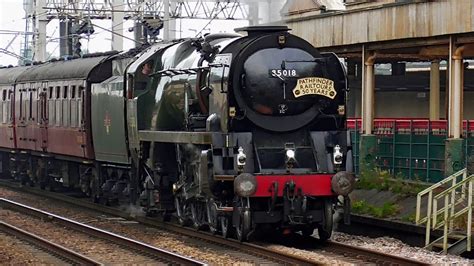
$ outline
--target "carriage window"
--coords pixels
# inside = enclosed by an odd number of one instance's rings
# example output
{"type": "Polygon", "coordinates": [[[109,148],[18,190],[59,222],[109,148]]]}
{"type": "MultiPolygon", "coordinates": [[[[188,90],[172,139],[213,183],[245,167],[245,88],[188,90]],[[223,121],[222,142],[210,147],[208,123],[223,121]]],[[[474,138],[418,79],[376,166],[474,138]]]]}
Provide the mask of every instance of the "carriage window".
{"type": "Polygon", "coordinates": [[[7,94],[7,90],[4,89],[2,92],[2,101],[5,101],[7,97],[6,98],[7,94]]]}
{"type": "Polygon", "coordinates": [[[63,98],[68,98],[68,86],[64,86],[63,89],[63,98]]]}
{"type": "Polygon", "coordinates": [[[57,86],[56,89],[56,96],[55,94],[56,97],[54,98],[59,99],[60,97],[60,86],[57,86]]]}
{"type": "Polygon", "coordinates": [[[29,116],[27,116],[31,119],[33,117],[32,114],[33,107],[32,109],[33,99],[33,94],[30,90],[29,99],[29,111],[28,109],[29,116]]]}
{"type": "Polygon", "coordinates": [[[22,107],[23,103],[23,93],[20,93],[20,111],[19,118],[21,119],[23,116],[23,105],[22,107]]]}
{"type": "Polygon", "coordinates": [[[76,97],[76,86],[74,85],[72,86],[71,87],[71,95],[73,99],[76,97]]]}
{"type": "Polygon", "coordinates": [[[84,87],[83,86],[79,86],[79,98],[82,98],[83,96],[84,87]]]}
{"type": "Polygon", "coordinates": [[[42,97],[40,96],[46,94],[47,90],[47,88],[41,88],[43,89],[38,89],[37,98],[38,99],[39,99],[42,97]]]}
{"type": "Polygon", "coordinates": [[[29,106],[30,108],[29,102],[29,98],[28,91],[30,91],[30,89],[29,88],[25,88],[24,91],[24,102],[23,109],[24,107],[23,114],[23,119],[26,119],[29,114],[29,106]]]}
{"type": "Polygon", "coordinates": [[[49,99],[51,99],[53,95],[53,87],[51,87],[53,86],[49,87],[49,99]]]}

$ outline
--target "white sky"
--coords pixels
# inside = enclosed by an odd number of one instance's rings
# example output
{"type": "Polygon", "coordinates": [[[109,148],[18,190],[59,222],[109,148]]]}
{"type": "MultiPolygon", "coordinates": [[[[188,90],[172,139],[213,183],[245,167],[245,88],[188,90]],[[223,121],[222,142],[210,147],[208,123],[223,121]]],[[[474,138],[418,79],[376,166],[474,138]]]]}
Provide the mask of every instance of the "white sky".
{"type": "MultiPolygon", "coordinates": [[[[25,31],[25,13],[23,9],[23,0],[0,0],[0,30],[25,31]]],[[[89,41],[82,39],[81,41],[83,50],[87,48],[90,52],[101,52],[111,50],[111,46],[110,42],[112,34],[96,27],[95,32],[91,37],[89,41]]],[[[176,37],[190,37],[195,35],[199,31],[204,28],[209,20],[185,19],[183,20],[177,20],[176,25],[177,30],[176,37]]],[[[233,32],[234,28],[240,27],[248,25],[248,21],[242,20],[214,20],[203,31],[204,33],[233,32]]],[[[51,39],[47,45],[47,52],[53,54],[53,58],[59,56],[59,22],[58,20],[52,20],[47,27],[47,40],[51,39]]],[[[1,53],[0,54],[0,65],[17,65],[17,58],[1,53]]],[[[23,41],[23,36],[19,35],[8,50],[19,55],[23,41]]],[[[6,34],[0,34],[0,48],[6,48],[7,44],[13,39],[14,35],[6,34]]],[[[133,32],[129,32],[128,28],[133,27],[133,21],[128,21],[123,24],[123,35],[133,39],[133,32]]],[[[111,21],[105,20],[97,20],[92,22],[104,28],[111,29],[111,21]]],[[[129,49],[135,46],[131,40],[124,39],[124,49],[129,49]]]]}
{"type": "MultiPolygon", "coordinates": [[[[0,30],[6,30],[23,31],[25,27],[22,18],[24,14],[22,7],[22,0],[0,0],[0,30]]],[[[13,57],[0,53],[0,65],[10,65],[8,64],[17,65],[17,59],[13,57]]],[[[0,34],[0,48],[4,48],[15,35],[8,35],[0,34]]],[[[16,40],[13,44],[13,48],[18,48],[16,49],[9,49],[9,51],[13,51],[18,54],[20,45],[20,36],[18,36],[16,40]]]]}

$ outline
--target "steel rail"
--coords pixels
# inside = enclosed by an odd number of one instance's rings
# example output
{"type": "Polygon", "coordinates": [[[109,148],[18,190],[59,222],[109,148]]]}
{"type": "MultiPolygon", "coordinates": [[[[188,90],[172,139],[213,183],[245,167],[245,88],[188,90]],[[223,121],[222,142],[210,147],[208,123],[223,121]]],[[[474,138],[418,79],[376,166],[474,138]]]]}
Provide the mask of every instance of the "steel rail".
{"type": "Polygon", "coordinates": [[[328,241],[323,249],[324,250],[334,253],[342,254],[346,257],[350,258],[354,258],[358,261],[361,261],[365,263],[374,263],[377,265],[429,265],[428,263],[424,263],[419,261],[406,258],[369,249],[356,246],[353,246],[337,242],[332,241],[328,241]]]}
{"type": "Polygon", "coordinates": [[[16,237],[33,245],[57,257],[61,260],[65,262],[70,263],[74,265],[103,265],[103,264],[76,252],[54,243],[43,238],[4,222],[0,220],[0,231],[12,236],[16,237]]]}
{"type": "MultiPolygon", "coordinates": [[[[9,182],[0,180],[0,185],[25,192],[75,205],[85,209],[103,213],[121,218],[134,220],[144,225],[164,229],[176,233],[230,247],[234,249],[243,251],[258,257],[265,258],[275,263],[287,264],[310,265],[323,265],[323,263],[309,259],[279,251],[277,251],[255,244],[243,242],[243,243],[233,239],[226,239],[207,232],[199,231],[169,222],[164,222],[157,219],[152,219],[141,216],[132,216],[128,213],[117,209],[97,204],[87,201],[56,193],[45,193],[45,191],[34,188],[26,187],[21,187],[16,183],[9,182]]],[[[329,252],[337,254],[347,254],[346,258],[355,259],[360,262],[372,262],[383,263],[390,262],[387,264],[428,265],[425,263],[376,251],[363,248],[350,246],[345,244],[329,241],[326,246],[320,248],[329,252]]]]}
{"type": "MultiPolygon", "coordinates": [[[[313,260],[304,258],[300,256],[290,254],[274,250],[258,245],[246,242],[241,242],[234,239],[227,239],[220,236],[217,236],[207,232],[199,231],[189,228],[180,226],[172,223],[166,222],[165,225],[166,230],[169,230],[179,234],[183,234],[190,237],[202,239],[206,241],[215,243],[220,245],[224,245],[248,254],[268,260],[276,264],[305,265],[324,265],[313,260]]],[[[144,224],[157,227],[162,227],[164,226],[145,218],[145,219],[136,220],[144,224]]]]}
{"type": "MultiPolygon", "coordinates": [[[[48,192],[34,188],[19,185],[18,183],[4,180],[0,180],[0,185],[6,187],[16,190],[59,201],[86,209],[91,211],[98,212],[117,217],[134,220],[144,225],[157,228],[193,238],[217,245],[222,246],[266,260],[274,264],[309,265],[324,265],[322,263],[309,259],[279,251],[272,250],[268,248],[254,244],[245,242],[240,242],[234,239],[228,239],[214,235],[208,232],[198,231],[189,227],[185,227],[169,222],[164,222],[157,219],[153,219],[142,216],[136,216],[132,217],[129,213],[113,208],[57,193],[48,192]]],[[[2,201],[0,198],[0,206],[2,206],[2,201]]]]}
{"type": "Polygon", "coordinates": [[[17,211],[43,219],[56,222],[67,227],[86,234],[106,240],[135,251],[146,254],[149,256],[157,259],[168,264],[191,265],[205,265],[205,263],[162,249],[122,236],[100,229],[66,218],[41,210],[19,203],[6,199],[0,197],[0,205],[1,207],[17,211]]]}

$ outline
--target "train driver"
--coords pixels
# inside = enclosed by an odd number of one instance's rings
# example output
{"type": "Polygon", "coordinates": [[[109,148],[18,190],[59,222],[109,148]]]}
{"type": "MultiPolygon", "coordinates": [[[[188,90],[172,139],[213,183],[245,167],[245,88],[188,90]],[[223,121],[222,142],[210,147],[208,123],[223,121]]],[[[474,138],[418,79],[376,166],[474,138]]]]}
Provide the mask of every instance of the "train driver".
{"type": "Polygon", "coordinates": [[[136,76],[135,90],[143,90],[147,89],[150,79],[149,75],[153,73],[154,60],[149,60],[148,61],[144,63],[139,74],[137,75],[136,76]]]}

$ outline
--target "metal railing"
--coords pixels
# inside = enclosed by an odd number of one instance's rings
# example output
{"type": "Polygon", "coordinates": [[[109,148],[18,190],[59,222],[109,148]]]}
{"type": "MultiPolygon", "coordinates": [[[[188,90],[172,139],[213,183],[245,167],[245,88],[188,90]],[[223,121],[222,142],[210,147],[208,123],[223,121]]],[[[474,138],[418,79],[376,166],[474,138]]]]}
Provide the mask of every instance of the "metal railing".
{"type": "MultiPolygon", "coordinates": [[[[447,120],[437,120],[402,118],[375,118],[373,126],[373,133],[377,139],[377,147],[375,153],[377,167],[388,172],[393,175],[407,179],[431,183],[436,183],[444,179],[445,163],[445,142],[448,137],[447,132],[447,120]]],[[[465,167],[474,171],[474,120],[464,120],[463,125],[463,145],[464,161],[459,163],[463,164],[458,170],[465,167]]],[[[354,166],[355,173],[359,173],[359,148],[362,120],[359,118],[349,118],[347,121],[347,127],[351,131],[354,166]]]]}
{"type": "Polygon", "coordinates": [[[426,224],[426,236],[425,241],[426,247],[431,247],[436,242],[442,240],[443,253],[447,254],[449,248],[448,241],[449,235],[453,233],[454,229],[454,220],[459,217],[467,213],[466,234],[466,250],[471,251],[471,237],[472,215],[472,203],[474,175],[468,176],[467,168],[457,172],[443,180],[422,191],[417,195],[416,220],[416,225],[426,224]],[[435,241],[431,242],[430,235],[432,230],[443,228],[443,236],[435,241]],[[422,217],[421,211],[422,203],[422,198],[428,196],[427,203],[426,216],[422,217]],[[438,201],[444,198],[444,205],[439,209],[438,201]]]}

